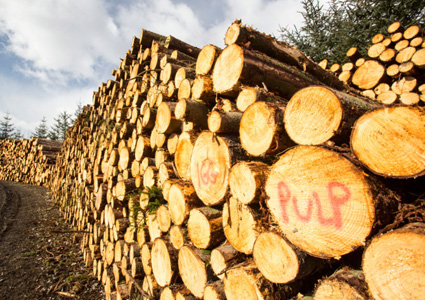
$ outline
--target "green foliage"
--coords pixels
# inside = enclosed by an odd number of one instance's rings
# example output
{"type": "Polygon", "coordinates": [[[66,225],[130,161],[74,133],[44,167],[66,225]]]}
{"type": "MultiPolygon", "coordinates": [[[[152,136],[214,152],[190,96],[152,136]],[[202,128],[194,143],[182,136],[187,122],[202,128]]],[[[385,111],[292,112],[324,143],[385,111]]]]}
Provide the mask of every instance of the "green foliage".
{"type": "Polygon", "coordinates": [[[70,114],[65,111],[62,111],[57,118],[54,118],[54,123],[50,130],[48,134],[48,138],[52,140],[61,140],[61,141],[65,140],[66,136],[66,132],[68,128],[72,125],[72,119],[70,114]]]}
{"type": "Polygon", "coordinates": [[[0,122],[0,140],[1,140],[14,137],[14,126],[12,122],[11,121],[12,119],[9,113],[5,113],[7,114],[3,117],[3,121],[0,122]]]}
{"type": "Polygon", "coordinates": [[[142,193],[148,194],[149,199],[149,203],[147,207],[148,212],[151,214],[155,213],[159,206],[164,205],[165,201],[163,197],[162,190],[160,187],[153,186],[151,187],[147,187],[147,191],[142,193]]]}
{"type": "Polygon", "coordinates": [[[32,134],[33,137],[40,138],[47,138],[48,136],[48,131],[47,120],[45,116],[44,115],[40,123],[35,129],[35,130],[32,134]]]}
{"type": "Polygon", "coordinates": [[[386,34],[388,26],[394,22],[399,21],[406,28],[411,25],[416,24],[423,27],[425,23],[425,0],[390,0],[386,1],[378,0],[330,0],[329,6],[325,8],[318,0],[302,0],[304,24],[301,28],[280,28],[281,34],[281,39],[296,46],[316,62],[326,59],[331,63],[342,63],[347,60],[346,55],[347,50],[352,47],[357,47],[365,58],[368,46],[371,42],[371,38],[378,33],[386,34]]]}

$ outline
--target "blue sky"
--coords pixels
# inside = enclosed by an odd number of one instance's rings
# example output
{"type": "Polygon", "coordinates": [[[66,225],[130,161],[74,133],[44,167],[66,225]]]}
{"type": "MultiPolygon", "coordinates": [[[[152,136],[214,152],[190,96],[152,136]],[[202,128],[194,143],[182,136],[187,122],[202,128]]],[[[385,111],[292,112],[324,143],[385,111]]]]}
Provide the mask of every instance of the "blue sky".
{"type": "Polygon", "coordinates": [[[224,48],[223,40],[227,29],[235,19],[242,19],[243,24],[249,25],[265,33],[279,36],[279,26],[300,26],[302,21],[300,0],[267,1],[263,0],[212,0],[208,1],[194,0],[157,0],[153,1],[137,0],[130,1],[108,0],[0,0],[0,120],[8,111],[16,128],[20,128],[27,138],[45,115],[50,125],[58,114],[65,110],[73,114],[78,103],[91,104],[92,94],[102,82],[112,79],[111,71],[119,66],[120,59],[130,47],[133,36],[139,36],[142,28],[165,35],[171,35],[200,48],[210,43],[224,48]]]}

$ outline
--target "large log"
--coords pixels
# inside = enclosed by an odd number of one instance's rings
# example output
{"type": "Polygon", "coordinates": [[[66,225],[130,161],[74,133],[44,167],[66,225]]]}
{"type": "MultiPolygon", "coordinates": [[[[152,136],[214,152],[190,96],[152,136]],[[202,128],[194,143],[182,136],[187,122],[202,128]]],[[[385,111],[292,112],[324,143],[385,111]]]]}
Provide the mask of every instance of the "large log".
{"type": "Polygon", "coordinates": [[[243,26],[240,21],[235,21],[228,29],[225,36],[225,45],[237,44],[255,50],[257,50],[281,61],[289,65],[294,66],[311,74],[325,84],[338,89],[343,89],[344,85],[331,73],[326,71],[299,50],[283,42],[277,41],[276,39],[261,33],[250,27],[243,26]]]}
{"type": "Polygon", "coordinates": [[[365,250],[363,258],[363,268],[367,284],[372,296],[376,299],[422,299],[425,291],[423,280],[425,273],[425,257],[424,253],[425,241],[425,223],[412,223],[404,227],[375,237],[365,250]]]}
{"type": "Polygon", "coordinates": [[[321,85],[320,81],[298,69],[258,52],[246,49],[234,44],[232,44],[224,49],[218,58],[215,64],[213,74],[214,92],[221,94],[236,97],[242,84],[251,85],[260,85],[263,83],[269,91],[275,91],[284,97],[289,98],[298,90],[307,86],[314,85],[321,85]]]}
{"type": "Polygon", "coordinates": [[[398,106],[378,109],[365,114],[355,122],[351,138],[351,147],[353,152],[357,157],[361,161],[373,172],[382,176],[400,178],[408,178],[420,176],[425,174],[425,132],[423,129],[425,125],[425,112],[423,108],[419,107],[410,107],[398,106]]]}
{"type": "Polygon", "coordinates": [[[370,102],[363,98],[330,89],[325,87],[313,86],[298,91],[290,100],[286,107],[284,114],[284,125],[287,133],[292,140],[298,144],[305,145],[319,145],[331,140],[341,143],[348,142],[352,127],[355,121],[363,114],[367,111],[378,107],[378,105],[370,102]]]}
{"type": "Polygon", "coordinates": [[[378,225],[388,223],[392,217],[392,212],[396,207],[396,199],[393,193],[378,185],[366,176],[364,172],[340,154],[324,148],[312,146],[298,146],[284,153],[272,167],[266,183],[266,191],[269,198],[267,204],[280,229],[292,244],[311,255],[320,258],[339,258],[343,255],[347,254],[364,245],[367,238],[378,225]]]}

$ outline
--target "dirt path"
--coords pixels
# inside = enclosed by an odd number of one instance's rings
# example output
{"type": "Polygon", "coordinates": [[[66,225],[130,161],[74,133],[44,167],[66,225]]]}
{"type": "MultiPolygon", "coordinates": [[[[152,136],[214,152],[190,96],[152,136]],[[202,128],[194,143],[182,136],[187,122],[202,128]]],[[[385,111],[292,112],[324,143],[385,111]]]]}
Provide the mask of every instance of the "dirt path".
{"type": "Polygon", "coordinates": [[[82,259],[82,255],[78,245],[72,242],[71,228],[65,222],[49,197],[48,190],[42,187],[28,185],[19,183],[0,181],[0,299],[10,300],[27,299],[80,299],[88,300],[97,299],[104,299],[103,289],[96,279],[90,275],[90,268],[85,268],[82,259]]]}

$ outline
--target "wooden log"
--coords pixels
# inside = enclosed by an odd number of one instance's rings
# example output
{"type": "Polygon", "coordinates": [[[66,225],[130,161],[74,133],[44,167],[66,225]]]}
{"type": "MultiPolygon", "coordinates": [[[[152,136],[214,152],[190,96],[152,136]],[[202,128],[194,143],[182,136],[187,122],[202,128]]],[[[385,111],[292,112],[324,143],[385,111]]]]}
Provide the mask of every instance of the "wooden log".
{"type": "Polygon", "coordinates": [[[150,48],[152,44],[152,41],[156,40],[157,41],[161,41],[165,40],[165,36],[143,29],[141,32],[139,40],[140,41],[140,45],[144,48],[150,48]]]}
{"type": "Polygon", "coordinates": [[[247,206],[242,204],[235,197],[231,197],[228,202],[224,204],[222,217],[223,223],[223,228],[226,238],[233,247],[239,251],[246,254],[252,254],[253,246],[255,241],[262,230],[262,227],[259,221],[259,213],[247,206]]]}
{"type": "Polygon", "coordinates": [[[224,289],[226,297],[229,300],[245,299],[249,300],[266,299],[275,299],[275,297],[280,297],[277,299],[290,299],[297,294],[301,286],[301,282],[294,283],[293,285],[286,285],[274,286],[261,275],[254,263],[250,263],[245,263],[238,267],[233,268],[227,271],[224,280],[224,289]]]}
{"type": "Polygon", "coordinates": [[[188,132],[184,132],[179,136],[174,158],[174,162],[178,176],[184,180],[190,181],[191,177],[190,169],[191,157],[196,137],[193,133],[188,132]]]}
{"type": "Polygon", "coordinates": [[[264,188],[266,180],[269,174],[270,166],[264,163],[260,162],[251,162],[241,161],[234,165],[231,169],[229,177],[229,184],[232,195],[244,204],[254,203],[259,202],[264,192],[264,188]]]}
{"type": "Polygon", "coordinates": [[[151,256],[152,266],[152,271],[159,286],[163,287],[167,286],[171,284],[178,274],[177,269],[177,254],[174,248],[172,248],[170,244],[162,239],[158,238],[153,241],[151,256]]]}
{"type": "Polygon", "coordinates": [[[424,113],[423,108],[417,107],[392,107],[386,108],[378,109],[365,114],[357,120],[354,126],[351,138],[351,147],[353,152],[360,161],[371,171],[382,176],[400,178],[410,178],[423,175],[425,171],[425,163],[422,157],[425,153],[425,140],[424,131],[420,129],[425,125],[424,113]]]}
{"type": "Polygon", "coordinates": [[[218,47],[210,44],[203,47],[197,58],[196,65],[196,74],[199,75],[206,75],[210,73],[213,69],[215,61],[222,50],[218,47]]]}
{"type": "Polygon", "coordinates": [[[264,276],[264,277],[272,282],[284,284],[296,280],[300,280],[320,270],[324,265],[323,261],[312,257],[297,249],[289,243],[281,236],[273,232],[266,231],[260,234],[255,242],[253,249],[253,258],[259,270],[264,276]]]}
{"type": "Polygon", "coordinates": [[[146,275],[148,275],[152,274],[152,266],[151,253],[153,242],[146,242],[148,243],[144,243],[141,247],[141,259],[143,270],[146,275]]]}
{"type": "Polygon", "coordinates": [[[374,88],[377,84],[383,80],[385,73],[385,68],[378,62],[374,60],[367,60],[357,69],[353,75],[352,79],[352,83],[357,86],[361,89],[369,89],[374,88]]]}
{"type": "Polygon", "coordinates": [[[379,106],[362,98],[322,87],[308,87],[297,92],[291,99],[286,107],[283,120],[285,124],[285,128],[287,133],[292,140],[298,144],[307,145],[316,145],[324,143],[331,139],[336,142],[341,143],[348,141],[352,126],[357,118],[367,111],[379,106]]]}
{"type": "Polygon", "coordinates": [[[363,272],[358,270],[354,270],[347,268],[342,268],[330,276],[321,280],[315,290],[313,297],[314,300],[337,299],[357,299],[362,300],[370,299],[367,290],[367,288],[363,272]]]}
{"type": "Polygon", "coordinates": [[[425,267],[423,251],[425,243],[425,227],[424,223],[412,223],[402,228],[375,237],[365,250],[362,264],[365,277],[370,292],[375,299],[407,299],[421,299],[425,290],[422,281],[425,271],[425,267]]]}
{"type": "Polygon", "coordinates": [[[261,156],[267,154],[274,154],[294,145],[284,129],[283,119],[283,115],[286,108],[286,104],[261,102],[255,102],[245,110],[241,119],[239,129],[241,145],[251,156],[261,156]]]}
{"type": "Polygon", "coordinates": [[[288,101],[269,92],[262,88],[256,87],[243,87],[236,100],[236,105],[238,110],[243,112],[252,104],[257,101],[269,102],[276,103],[287,103],[288,101]]]}
{"type": "Polygon", "coordinates": [[[176,104],[177,103],[169,102],[162,102],[159,106],[158,108],[156,117],[155,126],[156,127],[158,132],[161,133],[168,134],[179,131],[181,126],[181,121],[177,119],[173,116],[176,104]]]}
{"type": "Polygon", "coordinates": [[[239,131],[239,127],[242,116],[242,112],[224,112],[220,113],[219,111],[212,111],[208,117],[208,128],[211,132],[216,133],[236,133],[239,131]]]}
{"type": "Polygon", "coordinates": [[[297,49],[266,35],[259,32],[251,27],[243,26],[239,21],[235,21],[228,29],[225,36],[225,44],[228,45],[236,44],[246,46],[251,49],[257,50],[286,64],[293,66],[295,66],[301,70],[304,70],[311,74],[325,84],[338,89],[342,89],[343,87],[342,83],[338,81],[336,77],[325,71],[303,53],[297,49]]]}
{"type": "Polygon", "coordinates": [[[201,75],[197,75],[193,83],[191,91],[192,91],[192,98],[201,100],[211,105],[215,103],[216,97],[216,96],[213,89],[213,85],[212,78],[209,76],[201,75]]]}
{"type": "Polygon", "coordinates": [[[292,244],[311,255],[320,258],[339,258],[343,255],[347,254],[364,245],[366,239],[377,225],[389,222],[397,199],[394,193],[382,187],[370,177],[366,177],[365,173],[342,155],[333,151],[319,147],[311,146],[297,146],[281,156],[278,162],[273,165],[266,183],[266,192],[269,197],[267,204],[273,217],[278,224],[281,231],[292,244]]]}
{"type": "Polygon", "coordinates": [[[194,187],[188,182],[181,181],[179,182],[174,182],[171,187],[169,192],[168,201],[168,206],[170,213],[171,218],[174,224],[178,225],[182,225],[184,221],[188,218],[190,212],[193,208],[201,206],[201,203],[197,197],[194,187]]]}
{"type": "Polygon", "coordinates": [[[228,186],[229,171],[232,164],[232,159],[235,159],[239,154],[240,149],[236,143],[230,139],[217,136],[210,132],[204,130],[198,137],[195,143],[192,153],[190,168],[191,179],[197,195],[205,205],[210,206],[218,204],[222,202],[226,194],[228,186]]]}
{"type": "Polygon", "coordinates": [[[201,51],[201,49],[186,43],[170,35],[166,38],[164,45],[166,48],[170,49],[177,50],[192,57],[196,59],[201,51]]]}
{"type": "Polygon", "coordinates": [[[187,235],[187,228],[185,227],[181,227],[177,225],[173,225],[170,230],[170,242],[175,249],[179,250],[187,241],[186,237],[187,235]]]}
{"type": "Polygon", "coordinates": [[[193,122],[198,128],[203,129],[207,129],[208,125],[207,124],[207,117],[209,110],[205,103],[194,99],[180,98],[176,105],[174,113],[176,118],[183,121],[189,122],[193,122]]]}
{"type": "Polygon", "coordinates": [[[239,92],[241,84],[250,85],[258,85],[262,83],[266,86],[269,91],[274,91],[278,93],[283,97],[291,97],[297,90],[310,85],[319,85],[320,81],[296,68],[269,57],[261,53],[245,49],[235,44],[232,44],[224,49],[217,60],[214,69],[213,74],[214,92],[232,97],[236,97],[239,92]]]}
{"type": "Polygon", "coordinates": [[[417,67],[421,69],[425,69],[425,48],[422,48],[414,53],[411,59],[411,60],[417,67]]]}
{"type": "Polygon", "coordinates": [[[226,243],[212,250],[210,260],[211,266],[216,276],[221,279],[224,279],[225,271],[232,266],[236,265],[242,262],[246,258],[242,254],[231,245],[226,243]]]}
{"type": "Polygon", "coordinates": [[[178,259],[178,264],[179,272],[184,284],[191,292],[197,299],[202,299],[204,291],[208,281],[212,280],[212,273],[210,269],[206,264],[210,260],[210,255],[204,254],[198,249],[192,246],[186,245],[179,250],[178,259]]]}
{"type": "Polygon", "coordinates": [[[222,281],[216,281],[216,282],[208,284],[205,289],[204,292],[204,300],[224,300],[226,299],[224,291],[224,286],[222,281]]]}
{"type": "Polygon", "coordinates": [[[206,249],[215,247],[221,243],[225,238],[223,232],[222,211],[213,208],[207,207],[202,207],[200,208],[195,208],[191,210],[189,216],[187,224],[188,233],[191,240],[194,246],[200,249],[206,249]]]}

